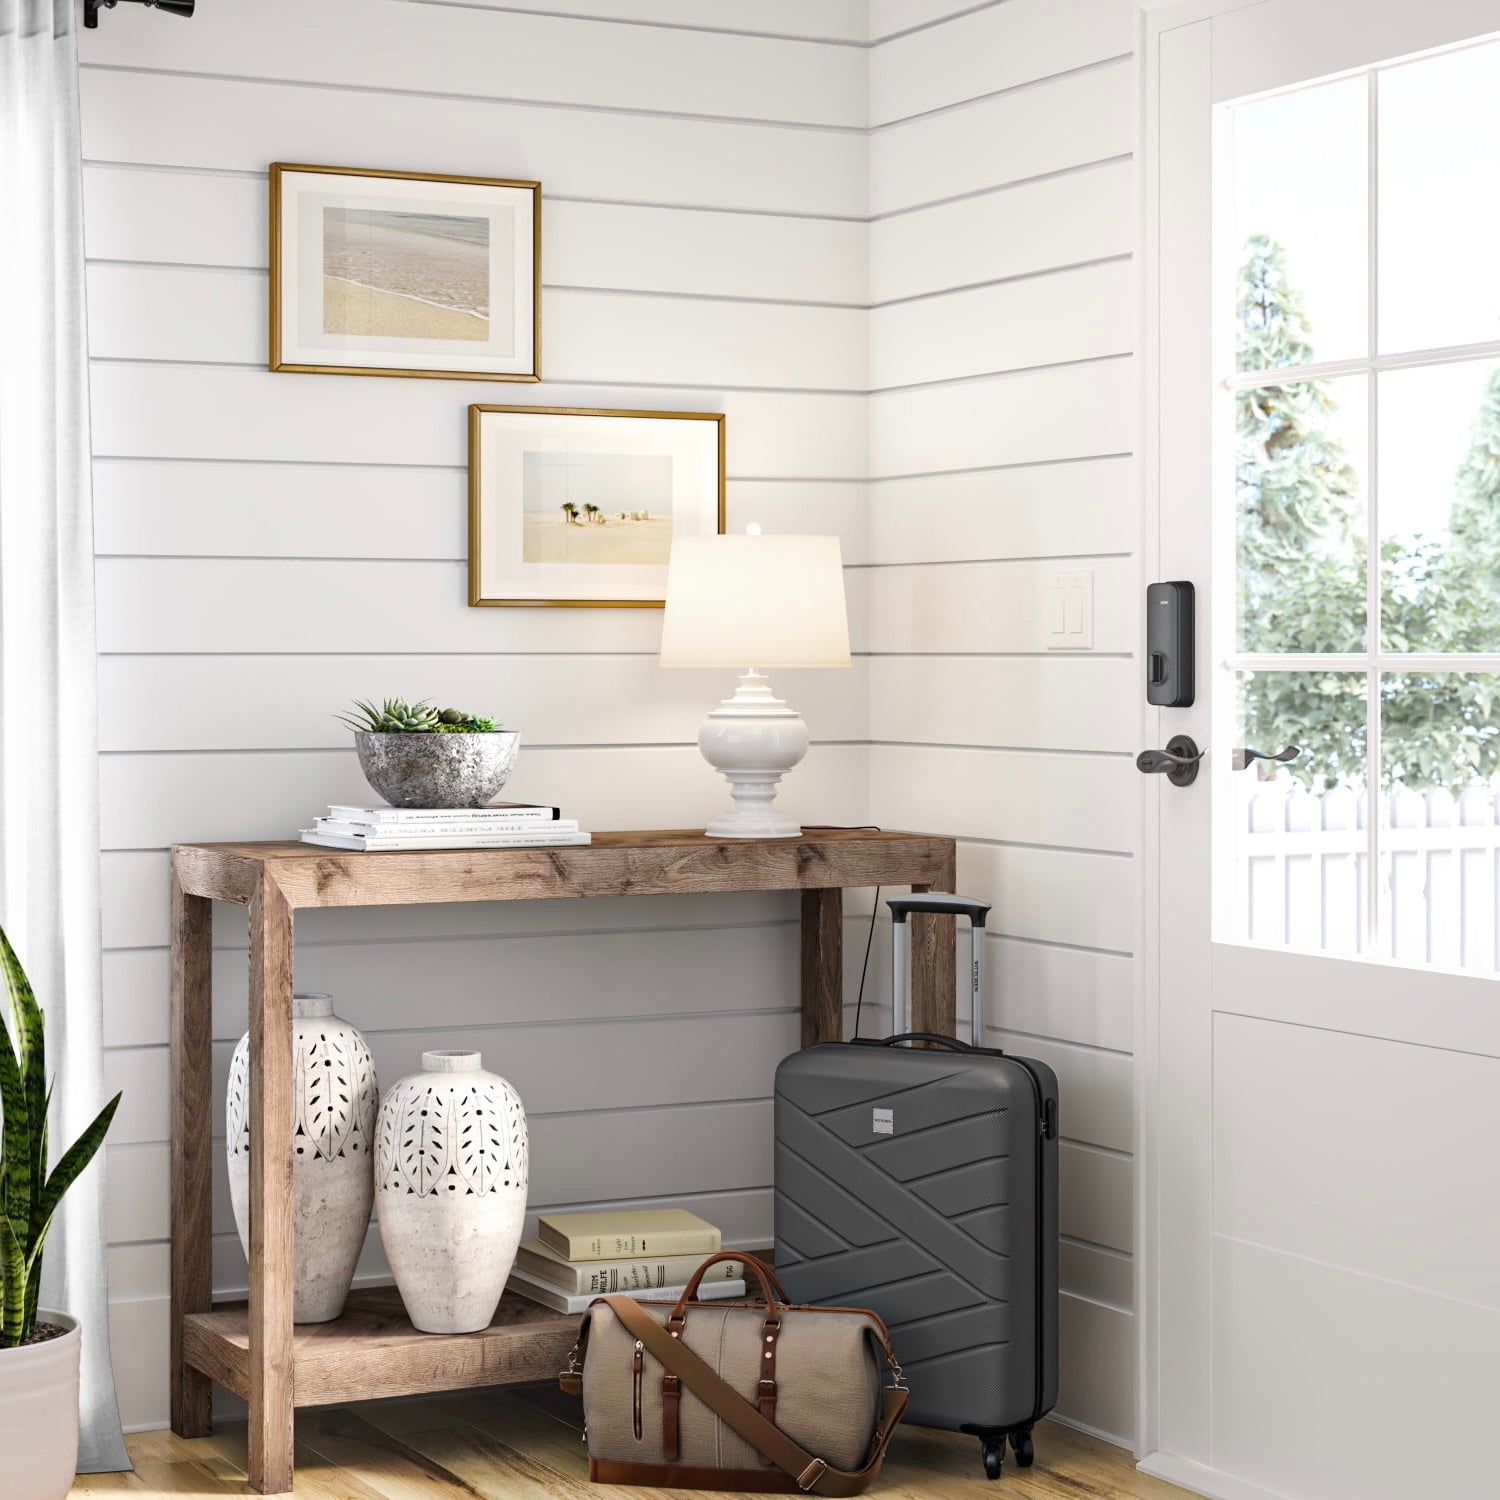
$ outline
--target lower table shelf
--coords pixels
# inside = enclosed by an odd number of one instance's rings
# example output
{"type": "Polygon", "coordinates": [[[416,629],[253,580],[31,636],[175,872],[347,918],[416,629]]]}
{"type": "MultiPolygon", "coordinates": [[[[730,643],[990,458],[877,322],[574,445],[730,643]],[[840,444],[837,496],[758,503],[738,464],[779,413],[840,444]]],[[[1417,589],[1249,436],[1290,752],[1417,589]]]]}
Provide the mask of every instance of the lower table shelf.
{"type": "MultiPolygon", "coordinates": [[[[565,1367],[578,1332],[580,1317],[555,1312],[517,1295],[506,1293],[490,1326],[476,1333],[453,1335],[421,1333],[411,1325],[394,1286],[352,1291],[342,1316],[334,1322],[296,1326],[293,1341],[293,1405],[303,1407],[533,1381],[552,1377],[565,1367]]],[[[211,1312],[186,1315],[183,1325],[183,1361],[245,1399],[249,1399],[249,1345],[246,1303],[217,1305],[211,1312]]]]}

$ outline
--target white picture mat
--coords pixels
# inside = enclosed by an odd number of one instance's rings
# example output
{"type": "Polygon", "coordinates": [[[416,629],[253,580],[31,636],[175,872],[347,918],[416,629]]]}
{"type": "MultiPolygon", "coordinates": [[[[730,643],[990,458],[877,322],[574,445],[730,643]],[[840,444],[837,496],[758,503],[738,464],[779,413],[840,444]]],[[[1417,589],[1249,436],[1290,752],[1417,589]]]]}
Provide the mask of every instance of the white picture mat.
{"type": "Polygon", "coordinates": [[[532,374],[534,370],[535,310],[534,199],[533,189],[284,170],[280,176],[280,234],[276,249],[282,270],[280,314],[281,360],[283,364],[421,369],[459,373],[532,374]],[[490,341],[370,337],[323,333],[323,209],[331,206],[392,212],[434,213],[490,220],[490,341]]]}
{"type": "Polygon", "coordinates": [[[719,522],[719,423],[700,419],[481,412],[476,455],[479,485],[479,582],[483,599],[600,599],[664,601],[667,565],[541,563],[524,561],[523,459],[526,452],[666,455],[673,460],[672,536],[716,535],[719,522]]]}

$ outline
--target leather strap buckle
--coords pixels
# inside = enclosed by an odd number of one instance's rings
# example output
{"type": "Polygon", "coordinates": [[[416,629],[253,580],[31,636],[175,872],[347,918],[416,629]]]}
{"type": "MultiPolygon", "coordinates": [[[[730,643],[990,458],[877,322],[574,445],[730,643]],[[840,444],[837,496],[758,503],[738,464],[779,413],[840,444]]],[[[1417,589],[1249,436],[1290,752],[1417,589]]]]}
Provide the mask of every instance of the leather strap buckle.
{"type": "Polygon", "coordinates": [[[762,1395],[775,1395],[777,1387],[774,1379],[761,1378],[759,1382],[759,1390],[762,1395]]]}
{"type": "Polygon", "coordinates": [[[811,1491],[821,1479],[829,1466],[819,1458],[814,1458],[804,1471],[798,1476],[797,1481],[800,1490],[807,1492],[811,1491]]]}

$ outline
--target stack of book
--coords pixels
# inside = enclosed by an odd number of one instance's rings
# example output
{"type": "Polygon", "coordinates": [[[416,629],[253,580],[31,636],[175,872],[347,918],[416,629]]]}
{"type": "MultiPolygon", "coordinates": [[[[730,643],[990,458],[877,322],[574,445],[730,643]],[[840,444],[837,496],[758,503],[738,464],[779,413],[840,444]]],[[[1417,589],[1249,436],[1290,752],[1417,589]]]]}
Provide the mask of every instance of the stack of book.
{"type": "Polygon", "coordinates": [[[576,820],[562,818],[558,807],[508,802],[476,809],[419,809],[330,805],[326,816],[318,817],[314,827],[300,830],[302,842],[334,848],[359,851],[577,846],[590,844],[592,836],[580,830],[576,820]]]}
{"type": "MultiPolygon", "coordinates": [[[[538,1238],[520,1245],[508,1289],[557,1311],[570,1314],[584,1312],[595,1297],[621,1293],[656,1301],[676,1301],[700,1262],[723,1249],[720,1230],[684,1209],[592,1212],[542,1215],[538,1221],[538,1238]]],[[[708,1268],[697,1294],[699,1300],[733,1299],[745,1296],[744,1267],[737,1261],[721,1261],[708,1268]]]]}

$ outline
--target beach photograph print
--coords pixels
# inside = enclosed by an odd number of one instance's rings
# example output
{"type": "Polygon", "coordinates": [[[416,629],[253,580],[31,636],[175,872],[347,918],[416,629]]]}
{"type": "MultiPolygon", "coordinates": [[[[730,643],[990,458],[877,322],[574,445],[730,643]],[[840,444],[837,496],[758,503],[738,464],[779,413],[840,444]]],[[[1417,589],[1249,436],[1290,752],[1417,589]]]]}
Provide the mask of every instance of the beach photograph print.
{"type": "Polygon", "coordinates": [[[282,371],[430,376],[534,381],[540,378],[539,283],[540,185],[535,183],[278,164],[271,169],[272,263],[271,369],[282,371]]]}
{"type": "Polygon", "coordinates": [[[724,526],[724,420],[721,414],[484,406],[470,407],[470,603],[476,605],[583,605],[660,606],[664,598],[666,569],[674,536],[712,535],[724,526]]]}
{"type": "Polygon", "coordinates": [[[328,334],[381,338],[454,339],[484,342],[490,339],[490,220],[486,217],[419,213],[330,205],[323,207],[323,331],[328,334]]]}

